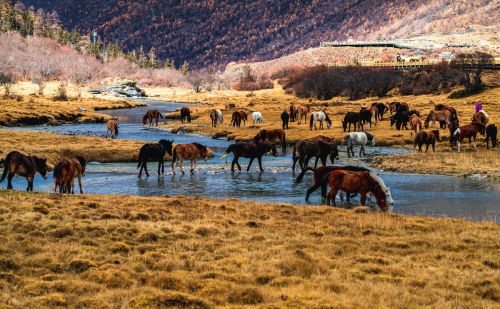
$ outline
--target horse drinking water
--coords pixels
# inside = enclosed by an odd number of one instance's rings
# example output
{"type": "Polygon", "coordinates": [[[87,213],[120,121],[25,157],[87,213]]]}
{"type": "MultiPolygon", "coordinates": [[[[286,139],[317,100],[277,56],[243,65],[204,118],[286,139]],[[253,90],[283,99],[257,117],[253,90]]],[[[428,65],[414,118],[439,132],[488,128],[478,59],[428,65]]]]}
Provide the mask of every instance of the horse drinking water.
{"type": "Polygon", "coordinates": [[[107,137],[116,138],[118,135],[118,119],[114,118],[108,120],[106,124],[107,129],[106,136],[107,137]]]}
{"type": "Polygon", "coordinates": [[[162,118],[163,120],[163,115],[156,109],[152,109],[154,110],[148,110],[143,117],[143,125],[147,125],[146,124],[149,120],[149,126],[153,126],[153,122],[155,121],[155,125],[158,126],[159,118],[162,118]]]}
{"type": "Polygon", "coordinates": [[[224,155],[220,158],[225,159],[231,151],[234,156],[231,166],[231,171],[234,172],[234,167],[236,164],[240,172],[242,168],[238,162],[239,157],[250,158],[249,164],[247,168],[247,173],[252,165],[254,159],[257,158],[258,160],[260,171],[263,172],[262,162],[262,158],[264,154],[269,153],[274,156],[278,156],[275,144],[268,142],[262,142],[241,142],[230,145],[226,150],[224,155]]]}
{"type": "Polygon", "coordinates": [[[4,169],[2,175],[0,179],[0,183],[4,181],[7,176],[8,182],[7,189],[13,189],[12,184],[12,179],[17,173],[17,175],[25,177],[28,183],[27,191],[33,191],[33,186],[34,178],[37,171],[44,179],[47,179],[47,168],[46,159],[39,158],[35,156],[27,156],[21,153],[16,151],[11,151],[6,157],[4,161],[4,169]]]}

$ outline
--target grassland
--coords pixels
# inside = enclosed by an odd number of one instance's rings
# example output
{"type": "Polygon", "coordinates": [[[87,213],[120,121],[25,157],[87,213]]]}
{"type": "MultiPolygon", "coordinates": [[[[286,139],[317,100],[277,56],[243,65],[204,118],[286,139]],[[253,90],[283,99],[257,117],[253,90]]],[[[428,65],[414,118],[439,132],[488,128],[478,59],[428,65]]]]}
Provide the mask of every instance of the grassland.
{"type": "Polygon", "coordinates": [[[233,199],[219,200],[180,197],[84,196],[68,196],[0,191],[0,303],[6,304],[3,308],[48,308],[61,307],[84,308],[143,308],[176,307],[207,308],[217,306],[246,307],[374,307],[495,308],[500,300],[499,244],[500,226],[493,223],[477,223],[459,220],[370,213],[321,207],[304,207],[281,204],[264,204],[233,199]]]}

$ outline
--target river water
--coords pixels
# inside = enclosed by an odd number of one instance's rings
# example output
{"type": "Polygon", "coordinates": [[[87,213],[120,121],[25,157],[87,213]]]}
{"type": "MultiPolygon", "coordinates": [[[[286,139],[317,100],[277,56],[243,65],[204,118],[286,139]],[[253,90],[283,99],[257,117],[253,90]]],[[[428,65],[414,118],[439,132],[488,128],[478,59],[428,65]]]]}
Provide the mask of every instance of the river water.
{"type": "MultiPolygon", "coordinates": [[[[187,174],[174,176],[167,161],[166,166],[166,175],[160,176],[155,175],[157,163],[149,163],[151,177],[138,179],[136,164],[130,163],[115,163],[103,164],[90,162],[87,168],[87,174],[83,179],[84,193],[105,194],[125,194],[146,196],[169,195],[205,196],[215,198],[225,198],[229,197],[270,202],[283,203],[306,204],[304,200],[305,192],[312,183],[312,173],[307,174],[301,184],[295,184],[291,168],[291,147],[288,152],[277,157],[266,156],[263,160],[265,173],[260,173],[256,161],[249,173],[243,172],[231,173],[230,168],[220,157],[230,142],[201,136],[194,134],[172,134],[166,131],[142,127],[142,116],[149,107],[101,112],[120,118],[120,130],[119,138],[152,141],[157,141],[162,138],[173,139],[177,143],[197,142],[208,146],[215,151],[216,157],[198,163],[198,168],[193,174],[189,174],[189,163],[185,164],[187,174]]],[[[424,175],[376,171],[390,188],[395,201],[393,212],[449,217],[459,217],[472,220],[500,222],[500,184],[480,178],[466,178],[437,175],[424,175]]],[[[32,130],[76,135],[105,136],[105,128],[104,124],[71,124],[59,126],[18,127],[14,130],[32,130]]],[[[403,153],[409,151],[403,148],[385,147],[370,147],[366,150],[369,156],[394,153],[403,153]]],[[[185,105],[175,103],[144,101],[163,112],[172,111],[185,105]]],[[[52,188],[52,174],[45,181],[37,175],[35,183],[35,191],[50,192],[52,188]]],[[[341,153],[339,164],[353,164],[366,165],[361,159],[347,161],[346,153],[341,153]]],[[[21,190],[27,186],[24,179],[16,177],[14,181],[14,187],[21,190]]],[[[311,197],[309,205],[317,205],[321,203],[319,191],[311,197]]],[[[240,158],[240,163],[244,169],[248,161],[240,158]]],[[[354,204],[358,201],[355,197],[354,204]]]]}

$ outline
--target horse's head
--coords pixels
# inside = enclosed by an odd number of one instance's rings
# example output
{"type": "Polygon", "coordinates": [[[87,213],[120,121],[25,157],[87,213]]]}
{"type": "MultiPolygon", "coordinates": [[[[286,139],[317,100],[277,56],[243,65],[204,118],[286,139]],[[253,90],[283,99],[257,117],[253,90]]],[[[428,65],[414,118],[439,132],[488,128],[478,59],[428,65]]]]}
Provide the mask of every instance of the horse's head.
{"type": "Polygon", "coordinates": [[[48,171],[46,159],[39,158],[35,156],[34,158],[36,165],[36,171],[40,173],[41,176],[45,179],[47,179],[47,173],[48,171]]]}
{"type": "Polygon", "coordinates": [[[347,122],[348,121],[344,120],[342,121],[342,125],[344,132],[347,130],[347,122]]]}
{"type": "Polygon", "coordinates": [[[159,144],[163,146],[166,150],[169,155],[172,156],[173,142],[173,140],[171,141],[163,139],[159,141],[159,144]]]}
{"type": "Polygon", "coordinates": [[[143,125],[146,125],[148,118],[148,113],[146,113],[143,117],[143,125]]]}
{"type": "Polygon", "coordinates": [[[364,132],[366,136],[368,141],[373,145],[375,145],[375,138],[373,134],[366,132],[364,132]]]}
{"type": "Polygon", "coordinates": [[[376,184],[374,187],[374,191],[372,192],[375,196],[377,200],[377,204],[378,204],[382,211],[386,211],[392,209],[394,202],[390,190],[390,188],[385,185],[381,178],[376,175],[372,173],[369,173],[371,177],[376,184]]]}
{"type": "Polygon", "coordinates": [[[325,120],[327,124],[327,128],[330,129],[332,126],[332,122],[328,115],[327,116],[326,112],[324,112],[325,116],[325,120]]]}
{"type": "Polygon", "coordinates": [[[270,154],[275,157],[279,156],[278,155],[278,154],[277,150],[276,145],[275,143],[271,143],[267,142],[266,144],[267,144],[270,150],[269,153],[270,154]]]}
{"type": "Polygon", "coordinates": [[[208,158],[208,148],[205,146],[198,143],[193,143],[196,147],[200,155],[200,157],[207,161],[208,158]]]}
{"type": "Polygon", "coordinates": [[[484,136],[486,133],[486,126],[482,123],[475,123],[475,125],[479,133],[484,136]]]}
{"type": "Polygon", "coordinates": [[[82,176],[85,176],[86,162],[86,160],[81,156],[76,156],[76,158],[79,162],[81,166],[82,170],[82,176]]]}

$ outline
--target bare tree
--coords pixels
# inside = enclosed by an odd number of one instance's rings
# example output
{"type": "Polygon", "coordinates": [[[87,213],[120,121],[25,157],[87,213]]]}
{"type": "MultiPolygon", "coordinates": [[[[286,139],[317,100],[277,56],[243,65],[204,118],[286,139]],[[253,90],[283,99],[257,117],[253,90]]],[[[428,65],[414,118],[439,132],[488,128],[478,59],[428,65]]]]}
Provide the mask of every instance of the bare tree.
{"type": "Polygon", "coordinates": [[[30,54],[30,61],[26,63],[27,69],[27,76],[29,80],[38,85],[38,94],[43,95],[46,82],[58,76],[60,72],[59,64],[51,54],[51,50],[56,49],[50,46],[58,43],[48,41],[47,39],[37,38],[32,38],[27,41],[27,46],[26,51],[29,56],[30,54]]]}
{"type": "Polygon", "coordinates": [[[0,71],[0,85],[3,87],[4,91],[4,96],[6,97],[10,97],[12,93],[11,91],[11,87],[15,84],[16,80],[14,76],[11,74],[7,72],[0,71]]]}
{"type": "Polygon", "coordinates": [[[462,75],[461,82],[465,87],[466,92],[471,93],[479,91],[483,89],[484,85],[482,81],[482,73],[487,67],[493,63],[494,59],[492,55],[482,52],[476,52],[472,53],[464,53],[460,54],[453,60],[452,65],[456,68],[461,71],[462,75]]]}
{"type": "Polygon", "coordinates": [[[98,66],[95,60],[85,57],[77,57],[72,61],[67,69],[68,73],[69,80],[76,85],[77,89],[78,96],[80,99],[82,88],[95,79],[98,74],[98,66]]]}

